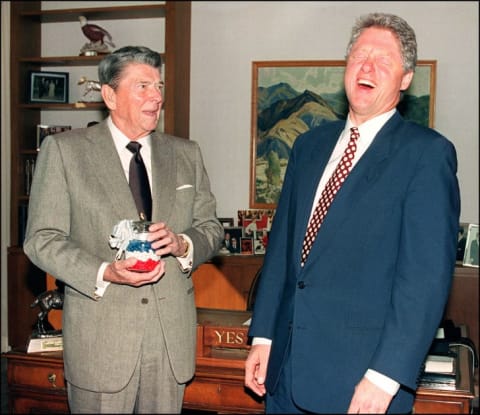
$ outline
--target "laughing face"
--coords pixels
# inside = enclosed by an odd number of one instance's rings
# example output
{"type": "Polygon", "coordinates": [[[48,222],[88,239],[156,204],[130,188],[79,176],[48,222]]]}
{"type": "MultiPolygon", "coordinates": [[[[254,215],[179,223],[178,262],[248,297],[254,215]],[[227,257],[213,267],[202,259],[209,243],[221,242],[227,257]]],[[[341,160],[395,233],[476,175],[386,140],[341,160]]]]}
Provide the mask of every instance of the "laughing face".
{"type": "Polygon", "coordinates": [[[114,89],[108,85],[102,85],[102,95],[106,104],[110,110],[110,114],[115,125],[130,139],[138,139],[151,133],[157,126],[163,101],[162,92],[162,88],[163,84],[158,69],[146,64],[131,63],[122,72],[118,86],[114,89]]]}
{"type": "Polygon", "coordinates": [[[388,30],[376,27],[371,27],[364,30],[353,46],[347,59],[344,81],[350,108],[350,116],[355,125],[359,125],[366,121],[392,109],[398,104],[401,92],[409,87],[413,76],[413,72],[404,73],[400,44],[394,34],[388,30]]]}

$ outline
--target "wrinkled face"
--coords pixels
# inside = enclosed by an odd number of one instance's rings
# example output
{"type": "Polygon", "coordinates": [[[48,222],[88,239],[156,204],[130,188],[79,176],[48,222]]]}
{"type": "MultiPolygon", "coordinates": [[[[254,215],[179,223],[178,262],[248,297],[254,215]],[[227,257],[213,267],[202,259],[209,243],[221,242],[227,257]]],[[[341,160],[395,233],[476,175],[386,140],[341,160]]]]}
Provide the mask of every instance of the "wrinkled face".
{"type": "Polygon", "coordinates": [[[160,72],[150,65],[133,63],[127,66],[122,73],[118,86],[115,90],[108,85],[102,85],[102,96],[109,110],[114,123],[129,139],[138,139],[151,133],[157,126],[163,101],[162,93],[161,89],[163,85],[160,76],[160,72]]]}
{"type": "Polygon", "coordinates": [[[404,73],[399,41],[391,31],[380,28],[371,27],[364,30],[353,46],[347,59],[344,81],[350,108],[350,115],[354,123],[358,125],[376,116],[393,109],[399,103],[401,91],[408,88],[413,77],[413,72],[404,73]]]}

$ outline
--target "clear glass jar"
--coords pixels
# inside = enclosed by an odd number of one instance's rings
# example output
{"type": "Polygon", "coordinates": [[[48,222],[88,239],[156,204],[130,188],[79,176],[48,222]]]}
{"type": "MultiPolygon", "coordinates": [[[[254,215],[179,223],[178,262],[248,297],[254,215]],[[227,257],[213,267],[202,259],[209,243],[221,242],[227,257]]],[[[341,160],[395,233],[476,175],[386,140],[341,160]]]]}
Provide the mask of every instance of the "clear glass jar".
{"type": "Polygon", "coordinates": [[[144,221],[133,221],[131,225],[133,233],[125,251],[125,258],[135,257],[137,260],[136,264],[128,270],[139,272],[147,272],[152,271],[159,262],[160,258],[155,253],[150,243],[147,239],[148,233],[148,229],[152,222],[144,221]]]}

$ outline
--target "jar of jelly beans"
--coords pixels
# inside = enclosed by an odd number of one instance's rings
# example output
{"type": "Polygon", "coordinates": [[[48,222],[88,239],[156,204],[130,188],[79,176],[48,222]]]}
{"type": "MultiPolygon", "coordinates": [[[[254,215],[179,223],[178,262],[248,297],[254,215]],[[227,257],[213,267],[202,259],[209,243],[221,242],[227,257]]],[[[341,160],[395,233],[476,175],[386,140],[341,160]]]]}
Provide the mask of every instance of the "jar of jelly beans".
{"type": "Polygon", "coordinates": [[[137,261],[133,267],[129,268],[130,271],[143,272],[148,272],[153,270],[159,262],[160,258],[155,253],[150,243],[147,239],[148,229],[152,222],[142,221],[134,221],[131,223],[133,232],[125,251],[125,258],[135,257],[137,261]]]}

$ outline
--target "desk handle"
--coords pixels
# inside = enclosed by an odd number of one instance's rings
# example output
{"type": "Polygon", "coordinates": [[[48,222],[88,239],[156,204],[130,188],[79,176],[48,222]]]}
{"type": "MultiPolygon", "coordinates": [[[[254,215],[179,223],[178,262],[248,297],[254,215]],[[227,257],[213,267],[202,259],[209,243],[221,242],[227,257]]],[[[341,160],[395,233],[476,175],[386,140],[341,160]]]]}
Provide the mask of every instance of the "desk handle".
{"type": "Polygon", "coordinates": [[[53,386],[51,387],[55,388],[57,387],[56,382],[56,375],[55,373],[51,373],[47,375],[48,382],[53,386]]]}

